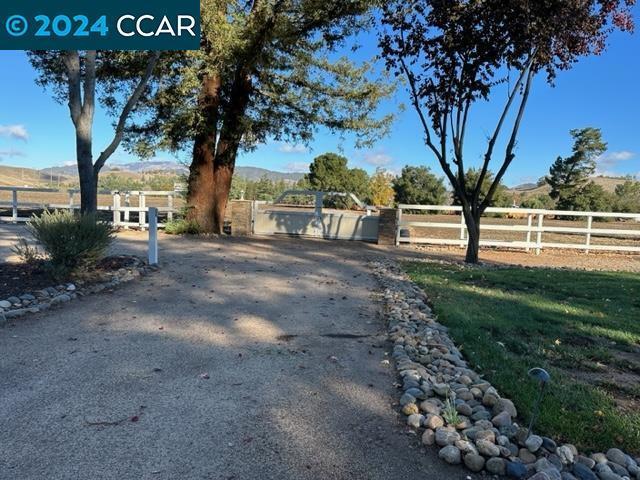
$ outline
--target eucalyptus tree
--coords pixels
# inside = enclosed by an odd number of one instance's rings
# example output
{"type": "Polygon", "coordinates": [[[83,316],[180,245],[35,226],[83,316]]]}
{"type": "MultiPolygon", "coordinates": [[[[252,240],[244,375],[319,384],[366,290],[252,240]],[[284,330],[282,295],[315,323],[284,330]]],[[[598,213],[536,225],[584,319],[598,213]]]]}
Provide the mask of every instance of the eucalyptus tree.
{"type": "Polygon", "coordinates": [[[149,84],[160,56],[160,52],[146,52],[84,51],[73,50],[71,51],[32,51],[28,53],[30,62],[38,73],[36,83],[50,90],[56,101],[67,104],[75,130],[76,160],[78,168],[82,213],[95,213],[97,209],[97,194],[99,174],[102,168],[123,141],[130,120],[141,99],[149,96],[149,84]],[[105,106],[115,119],[113,136],[100,154],[94,157],[93,144],[93,131],[96,103],[96,99],[105,106]]]}
{"type": "Polygon", "coordinates": [[[199,224],[202,231],[221,232],[237,154],[270,140],[308,143],[321,126],[334,133],[353,132],[359,145],[367,145],[388,130],[391,116],[377,116],[377,105],[393,90],[393,85],[376,74],[374,64],[366,61],[355,62],[338,54],[358,33],[373,25],[371,10],[375,0],[203,0],[201,50],[178,55],[164,67],[167,71],[152,102],[127,143],[136,152],[147,156],[160,149],[191,152],[190,172],[188,184],[188,216],[199,224]]]}
{"type": "Polygon", "coordinates": [[[417,112],[427,149],[438,161],[461,204],[468,232],[467,262],[477,262],[480,237],[480,217],[489,205],[505,174],[515,157],[515,147],[534,79],[539,74],[546,75],[547,82],[552,83],[559,71],[568,69],[581,57],[602,52],[609,34],[615,29],[632,31],[633,21],[630,9],[635,0],[391,0],[384,3],[382,19],[384,27],[380,36],[380,44],[388,69],[406,79],[412,105],[417,112]],[[467,180],[465,140],[473,107],[482,101],[501,102],[495,124],[491,127],[481,159],[480,171],[471,187],[467,180]],[[481,193],[491,161],[498,156],[496,173],[486,193],[481,193]]]}

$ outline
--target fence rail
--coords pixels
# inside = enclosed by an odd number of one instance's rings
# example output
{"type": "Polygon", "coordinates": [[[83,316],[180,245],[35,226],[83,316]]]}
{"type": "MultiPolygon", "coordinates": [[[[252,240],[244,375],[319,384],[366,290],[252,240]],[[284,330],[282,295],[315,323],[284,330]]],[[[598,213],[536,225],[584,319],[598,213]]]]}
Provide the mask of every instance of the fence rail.
{"type": "MultiPolygon", "coordinates": [[[[480,227],[481,233],[490,231],[523,233],[525,238],[518,240],[480,239],[480,246],[521,248],[527,251],[534,249],[537,255],[544,248],[578,249],[586,251],[605,251],[640,252],[640,229],[628,228],[593,228],[593,221],[598,218],[640,221],[640,213],[592,212],[534,209],[488,207],[485,214],[501,214],[514,215],[527,221],[526,225],[517,225],[491,224],[489,218],[484,218],[480,227]],[[639,241],[639,246],[631,245],[613,245],[593,244],[591,238],[595,236],[620,237],[639,241]],[[585,239],[584,243],[543,241],[543,233],[578,235],[584,235],[585,239]],[[543,221],[558,218],[581,218],[587,221],[587,227],[545,225],[543,221]]],[[[398,208],[398,216],[396,238],[396,245],[403,243],[463,246],[467,244],[467,229],[462,212],[462,207],[458,206],[401,204],[398,208]],[[407,211],[436,212],[454,212],[460,216],[460,222],[420,221],[404,220],[407,211]],[[441,238],[413,235],[410,229],[436,229],[455,230],[459,232],[459,238],[441,238]]]]}
{"type": "MultiPolygon", "coordinates": [[[[149,224],[147,220],[149,209],[146,205],[146,199],[150,197],[166,197],[166,206],[157,208],[158,212],[165,214],[170,222],[177,211],[175,207],[175,199],[179,192],[171,191],[130,191],[126,192],[110,191],[101,191],[99,195],[109,195],[113,198],[111,205],[98,205],[98,211],[108,211],[113,212],[112,222],[113,226],[148,228],[149,224]],[[131,206],[131,197],[138,197],[138,207],[131,206]],[[138,213],[138,221],[131,221],[131,212],[138,213]]],[[[68,197],[68,203],[20,202],[19,197],[19,192],[38,193],[60,193],[65,192],[57,189],[5,186],[0,186],[0,191],[11,191],[11,202],[0,201],[0,208],[11,208],[11,216],[0,216],[0,221],[16,223],[29,221],[29,217],[20,216],[18,211],[28,209],[40,209],[79,210],[80,206],[75,200],[79,190],[75,189],[66,190],[68,197]]],[[[164,223],[158,223],[158,227],[163,227],[164,223]]]]}

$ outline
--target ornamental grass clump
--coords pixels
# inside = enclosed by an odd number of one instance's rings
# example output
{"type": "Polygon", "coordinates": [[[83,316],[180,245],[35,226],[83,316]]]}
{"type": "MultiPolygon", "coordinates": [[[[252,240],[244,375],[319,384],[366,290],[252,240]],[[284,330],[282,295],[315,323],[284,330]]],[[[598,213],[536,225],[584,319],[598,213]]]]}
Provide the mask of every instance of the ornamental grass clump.
{"type": "Polygon", "coordinates": [[[27,224],[28,231],[41,246],[46,254],[47,264],[54,278],[61,280],[71,275],[85,273],[92,269],[105,254],[113,240],[114,229],[106,222],[98,221],[95,215],[80,215],[67,211],[46,211],[40,216],[34,216],[27,224]]]}

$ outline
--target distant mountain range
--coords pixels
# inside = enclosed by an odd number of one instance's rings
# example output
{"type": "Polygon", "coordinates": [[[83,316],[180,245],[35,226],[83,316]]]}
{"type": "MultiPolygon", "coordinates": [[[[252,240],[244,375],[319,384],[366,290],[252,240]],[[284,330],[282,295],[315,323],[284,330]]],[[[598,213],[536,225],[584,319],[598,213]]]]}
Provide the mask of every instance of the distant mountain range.
{"type": "MultiPolygon", "coordinates": [[[[157,172],[183,174],[188,173],[188,168],[181,164],[168,161],[141,161],[122,164],[105,165],[102,172],[123,172],[136,173],[157,172]]],[[[244,167],[240,166],[235,168],[235,174],[240,177],[250,180],[258,180],[263,177],[273,181],[283,180],[294,183],[303,178],[304,173],[284,172],[279,172],[257,167],[244,167]]],[[[69,166],[50,167],[40,170],[43,174],[50,175],[77,176],[77,168],[74,164],[69,166]]]]}
{"type": "Polygon", "coordinates": [[[235,168],[235,174],[240,177],[250,180],[258,180],[263,177],[265,177],[273,181],[285,180],[294,183],[305,177],[303,173],[293,172],[279,172],[257,167],[244,167],[240,166],[235,168]]]}

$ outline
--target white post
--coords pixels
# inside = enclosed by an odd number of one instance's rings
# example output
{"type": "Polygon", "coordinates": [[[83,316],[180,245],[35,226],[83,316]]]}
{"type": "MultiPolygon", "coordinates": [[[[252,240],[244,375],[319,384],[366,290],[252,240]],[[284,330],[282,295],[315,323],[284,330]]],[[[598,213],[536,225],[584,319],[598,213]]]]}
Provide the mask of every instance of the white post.
{"type": "Polygon", "coordinates": [[[158,211],[156,207],[149,207],[149,219],[148,242],[148,261],[149,265],[158,265],[158,211]]]}
{"type": "Polygon", "coordinates": [[[257,201],[253,200],[255,201],[251,201],[251,234],[254,235],[255,233],[255,226],[258,209],[258,205],[257,201]]]}
{"type": "Polygon", "coordinates": [[[146,225],[146,213],[144,209],[146,208],[146,202],[145,197],[143,193],[140,193],[139,196],[139,225],[141,229],[144,229],[146,225]]]}
{"type": "Polygon", "coordinates": [[[167,203],[169,210],[167,215],[168,221],[172,221],[173,219],[174,198],[174,194],[170,194],[167,199],[167,203]]]}
{"type": "Polygon", "coordinates": [[[74,191],[70,189],[69,191],[68,189],[69,205],[69,209],[72,213],[73,212],[74,200],[74,191]]]}
{"type": "Polygon", "coordinates": [[[12,220],[15,224],[18,220],[18,208],[17,189],[13,189],[15,190],[12,190],[12,220]]]}
{"type": "Polygon", "coordinates": [[[398,207],[396,215],[396,230],[395,245],[397,248],[400,244],[400,232],[401,228],[400,223],[402,219],[402,209],[398,207]]]}
{"type": "Polygon", "coordinates": [[[113,225],[117,227],[120,223],[120,212],[121,200],[120,193],[118,192],[114,192],[113,195],[113,225]]]}
{"type": "MultiPolygon", "coordinates": [[[[130,203],[130,193],[128,192],[126,193],[125,194],[125,207],[129,208],[131,206],[130,203]]],[[[130,222],[130,212],[129,210],[125,210],[124,215],[124,220],[126,223],[130,222]]],[[[125,227],[128,228],[128,227],[129,226],[125,227]]]]}
{"type": "Polygon", "coordinates": [[[593,216],[589,215],[587,219],[587,228],[588,232],[586,236],[586,247],[587,245],[586,253],[588,254],[590,250],[589,250],[588,246],[589,248],[591,241],[591,234],[592,226],[593,216]]]}
{"type": "Polygon", "coordinates": [[[529,252],[530,250],[531,235],[532,219],[533,216],[530,212],[527,216],[527,225],[526,244],[526,251],[529,252]]]}
{"type": "MultiPolygon", "coordinates": [[[[461,218],[460,225],[460,240],[465,240],[465,229],[466,227],[464,215],[464,212],[461,208],[460,213],[461,218]]],[[[461,248],[465,248],[465,246],[461,244],[461,248]]]]}
{"type": "Polygon", "coordinates": [[[537,227],[538,229],[537,233],[536,248],[536,255],[539,255],[541,251],[542,235],[543,220],[544,216],[543,214],[539,214],[538,219],[537,227]]]}

